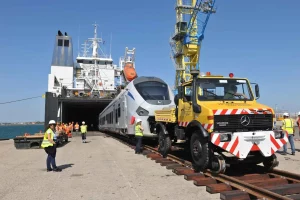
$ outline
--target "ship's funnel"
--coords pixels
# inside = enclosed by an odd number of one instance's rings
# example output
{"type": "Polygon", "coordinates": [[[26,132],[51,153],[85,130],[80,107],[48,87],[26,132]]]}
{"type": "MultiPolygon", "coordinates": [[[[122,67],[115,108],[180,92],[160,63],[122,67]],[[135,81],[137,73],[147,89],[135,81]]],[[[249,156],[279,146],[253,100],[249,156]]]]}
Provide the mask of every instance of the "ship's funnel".
{"type": "Polygon", "coordinates": [[[55,40],[55,44],[54,49],[52,60],[52,66],[64,66],[73,67],[74,63],[73,58],[73,53],[72,38],[65,33],[65,36],[62,34],[60,30],[59,30],[55,40]]]}
{"type": "Polygon", "coordinates": [[[59,29],[58,32],[58,36],[63,36],[63,35],[59,29]]]}

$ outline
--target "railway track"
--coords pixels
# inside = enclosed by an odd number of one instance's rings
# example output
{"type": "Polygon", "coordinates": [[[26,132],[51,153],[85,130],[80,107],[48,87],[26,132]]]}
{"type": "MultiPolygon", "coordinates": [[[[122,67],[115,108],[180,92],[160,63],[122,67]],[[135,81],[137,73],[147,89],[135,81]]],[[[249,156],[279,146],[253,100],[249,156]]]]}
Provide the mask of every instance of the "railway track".
{"type": "MultiPolygon", "coordinates": [[[[183,176],[185,180],[193,182],[195,186],[206,186],[206,191],[212,194],[220,193],[220,199],[224,200],[247,199],[274,199],[279,200],[284,199],[300,199],[300,175],[281,170],[275,169],[269,172],[264,172],[263,167],[257,166],[251,169],[247,169],[243,172],[241,172],[237,169],[229,171],[224,174],[214,174],[209,170],[196,174],[192,168],[192,163],[186,160],[170,154],[164,159],[158,152],[157,148],[146,145],[144,145],[143,155],[159,164],[163,167],[165,167],[170,170],[175,174],[183,176]]],[[[127,138],[117,136],[112,134],[108,134],[133,149],[135,148],[133,141],[127,138]]]]}

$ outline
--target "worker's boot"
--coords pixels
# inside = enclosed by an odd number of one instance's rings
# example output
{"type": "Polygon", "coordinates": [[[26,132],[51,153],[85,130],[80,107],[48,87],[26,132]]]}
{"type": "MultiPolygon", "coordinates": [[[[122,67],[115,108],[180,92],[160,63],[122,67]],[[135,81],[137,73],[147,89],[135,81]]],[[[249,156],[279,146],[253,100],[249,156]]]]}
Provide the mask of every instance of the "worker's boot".
{"type": "Polygon", "coordinates": [[[53,172],[61,172],[62,170],[61,169],[57,167],[58,168],[53,169],[53,172]]]}

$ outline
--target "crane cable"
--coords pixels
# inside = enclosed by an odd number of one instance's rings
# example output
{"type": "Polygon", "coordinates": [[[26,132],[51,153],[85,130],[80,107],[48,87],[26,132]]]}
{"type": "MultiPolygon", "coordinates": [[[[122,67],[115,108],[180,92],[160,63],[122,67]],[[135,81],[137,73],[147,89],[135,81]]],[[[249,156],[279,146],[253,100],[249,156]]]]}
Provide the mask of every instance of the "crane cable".
{"type": "Polygon", "coordinates": [[[44,95],[40,96],[39,94],[39,96],[31,97],[23,99],[16,100],[12,101],[4,102],[0,102],[0,104],[7,104],[21,101],[32,99],[36,98],[40,98],[40,97],[44,98],[44,95]]]}

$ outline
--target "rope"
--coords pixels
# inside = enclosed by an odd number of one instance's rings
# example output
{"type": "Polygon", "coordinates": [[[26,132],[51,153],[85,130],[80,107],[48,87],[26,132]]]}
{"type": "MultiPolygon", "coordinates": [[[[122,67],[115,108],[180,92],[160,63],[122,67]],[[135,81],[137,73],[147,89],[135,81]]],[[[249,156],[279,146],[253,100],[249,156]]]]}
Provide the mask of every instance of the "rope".
{"type": "Polygon", "coordinates": [[[11,101],[5,102],[1,102],[0,104],[7,104],[16,102],[23,101],[31,99],[38,98],[42,97],[43,96],[37,96],[33,97],[22,99],[11,101]]]}

